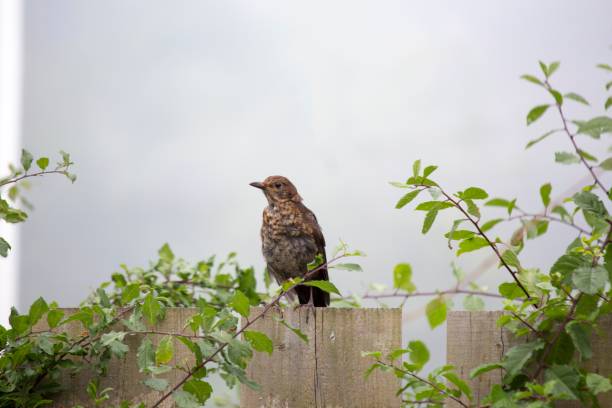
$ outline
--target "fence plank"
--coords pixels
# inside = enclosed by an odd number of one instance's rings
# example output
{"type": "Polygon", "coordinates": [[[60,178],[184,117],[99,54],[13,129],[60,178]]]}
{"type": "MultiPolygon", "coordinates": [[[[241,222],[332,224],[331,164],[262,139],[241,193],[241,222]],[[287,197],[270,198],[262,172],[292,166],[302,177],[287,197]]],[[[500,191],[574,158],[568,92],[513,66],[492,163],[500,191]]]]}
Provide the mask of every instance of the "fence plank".
{"type": "MultiPolygon", "coordinates": [[[[275,408],[326,407],[398,407],[401,401],[395,395],[400,381],[388,373],[375,372],[366,380],[363,374],[372,361],[361,356],[362,351],[379,350],[385,352],[401,346],[401,309],[377,309],[300,308],[283,310],[284,320],[308,335],[309,341],[305,343],[271,316],[267,316],[254,323],[252,329],[266,333],[273,340],[274,352],[271,356],[261,353],[256,354],[247,370],[248,376],[261,385],[261,391],[256,391],[241,385],[241,406],[246,408],[265,407],[275,408]]],[[[252,316],[261,312],[261,307],[251,311],[252,316]]]]}
{"type": "MultiPolygon", "coordinates": [[[[471,384],[474,394],[474,399],[473,403],[478,405],[488,393],[492,385],[501,383],[503,373],[501,369],[492,371],[474,380],[469,380],[469,374],[472,369],[482,364],[499,361],[501,357],[510,347],[525,341],[525,338],[515,339],[506,331],[496,326],[496,320],[504,313],[500,311],[488,312],[478,312],[454,311],[449,314],[447,326],[447,363],[455,366],[459,375],[471,384]]],[[[600,324],[600,332],[592,337],[593,358],[584,365],[589,371],[608,376],[612,374],[612,316],[602,317],[600,324]]],[[[608,392],[599,398],[602,407],[612,407],[612,392],[608,392]]],[[[580,407],[579,402],[563,402],[558,404],[559,407],[580,407]]],[[[446,404],[450,407],[460,407],[458,403],[450,401],[446,404]]]]}

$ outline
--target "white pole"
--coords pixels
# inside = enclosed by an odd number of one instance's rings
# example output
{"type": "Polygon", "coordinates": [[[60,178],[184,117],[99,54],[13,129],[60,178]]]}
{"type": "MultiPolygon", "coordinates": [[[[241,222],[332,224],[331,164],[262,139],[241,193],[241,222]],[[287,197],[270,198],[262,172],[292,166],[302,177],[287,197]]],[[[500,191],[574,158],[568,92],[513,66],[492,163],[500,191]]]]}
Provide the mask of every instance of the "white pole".
{"type": "MultiPolygon", "coordinates": [[[[0,177],[6,175],[8,171],[8,163],[19,163],[19,154],[21,120],[22,56],[22,4],[20,0],[0,0],[0,177]]],[[[6,327],[11,306],[17,305],[19,253],[19,237],[17,225],[0,221],[0,236],[4,237],[13,247],[7,258],[0,257],[0,324],[6,327]]]]}

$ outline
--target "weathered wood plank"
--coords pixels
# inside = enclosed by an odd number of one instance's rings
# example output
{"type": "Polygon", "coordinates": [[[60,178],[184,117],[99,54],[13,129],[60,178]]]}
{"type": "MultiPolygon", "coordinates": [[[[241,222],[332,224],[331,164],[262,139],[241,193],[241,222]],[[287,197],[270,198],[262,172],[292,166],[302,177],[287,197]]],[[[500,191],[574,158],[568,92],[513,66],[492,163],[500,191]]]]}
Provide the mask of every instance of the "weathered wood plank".
{"type": "MultiPolygon", "coordinates": [[[[283,310],[284,319],[294,327],[298,328],[308,336],[309,342],[305,343],[289,330],[274,320],[272,315],[263,318],[253,324],[252,329],[266,333],[273,340],[274,352],[272,356],[260,352],[255,355],[247,371],[249,377],[261,385],[262,389],[258,392],[241,385],[241,406],[246,408],[263,407],[277,408],[324,407],[398,407],[401,401],[395,395],[400,381],[388,373],[376,372],[365,380],[364,373],[372,361],[360,356],[362,351],[380,350],[385,352],[401,346],[401,309],[351,309],[323,308],[311,309],[303,308],[283,310]]],[[[252,316],[259,313],[261,309],[257,308],[251,311],[252,316]]]]}
{"type": "MultiPolygon", "coordinates": [[[[503,373],[501,369],[492,371],[474,380],[469,380],[469,374],[472,369],[482,364],[499,361],[501,357],[509,348],[526,340],[514,339],[507,331],[497,327],[496,322],[503,312],[499,311],[489,312],[478,312],[454,311],[449,314],[447,324],[447,363],[456,367],[458,373],[462,378],[470,383],[474,394],[474,404],[479,404],[488,393],[492,385],[501,383],[503,373]]],[[[600,323],[600,332],[592,337],[593,358],[584,365],[588,370],[606,376],[612,375],[612,316],[605,316],[600,323]]],[[[601,407],[612,407],[612,391],[600,396],[601,407]]],[[[581,407],[578,402],[564,402],[557,406],[570,407],[581,407]]],[[[459,407],[460,405],[452,400],[446,404],[450,407],[459,407]]]]}

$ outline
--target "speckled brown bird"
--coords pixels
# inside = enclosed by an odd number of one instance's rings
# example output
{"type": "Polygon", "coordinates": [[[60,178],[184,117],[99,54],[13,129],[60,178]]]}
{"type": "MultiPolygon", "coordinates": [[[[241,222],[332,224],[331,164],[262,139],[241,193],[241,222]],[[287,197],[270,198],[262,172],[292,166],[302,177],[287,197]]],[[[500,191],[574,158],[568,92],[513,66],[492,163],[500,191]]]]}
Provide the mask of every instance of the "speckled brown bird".
{"type": "MultiPolygon", "coordinates": [[[[279,284],[291,278],[302,277],[308,272],[307,265],[319,255],[324,263],[326,262],[325,241],[319,225],[314,213],[302,204],[302,199],[294,185],[287,178],[280,176],[270,176],[263,181],[250,183],[251,186],[261,189],[268,201],[268,205],[263,212],[263,221],[261,229],[262,251],[269,271],[279,284]]],[[[312,304],[317,307],[324,307],[329,305],[330,301],[329,293],[318,288],[299,285],[295,289],[300,304],[312,304]]],[[[326,268],[322,268],[310,276],[308,280],[328,280],[328,272],[326,268]]]]}

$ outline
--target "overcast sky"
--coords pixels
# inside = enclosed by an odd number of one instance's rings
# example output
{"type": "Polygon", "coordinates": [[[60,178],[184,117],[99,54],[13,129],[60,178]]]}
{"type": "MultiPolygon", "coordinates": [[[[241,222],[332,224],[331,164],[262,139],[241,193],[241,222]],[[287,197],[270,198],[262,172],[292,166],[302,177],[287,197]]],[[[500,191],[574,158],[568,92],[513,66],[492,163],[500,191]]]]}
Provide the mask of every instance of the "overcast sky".
{"type": "MultiPolygon", "coordinates": [[[[420,234],[423,213],[392,208],[402,193],[386,182],[406,179],[414,159],[441,166],[435,176],[451,192],[476,184],[499,196],[516,197],[527,210],[539,211],[538,187],[545,182],[553,182],[553,197],[583,179],[583,168],[554,165],[552,152],[571,148],[561,134],[525,152],[525,142],[560,124],[552,112],[536,124],[526,128],[525,116],[530,107],[549,100],[541,90],[518,79],[522,73],[538,73],[537,59],[562,61],[553,83],[563,92],[577,91],[598,107],[594,112],[573,104],[569,114],[576,118],[603,113],[605,73],[594,68],[595,63],[612,61],[611,1],[416,2],[402,1],[351,2],[223,1],[82,1],[25,2],[23,144],[38,156],[64,149],[72,154],[79,180],[73,185],[60,177],[34,181],[30,197],[36,208],[22,228],[22,240],[13,253],[21,258],[20,304],[22,309],[39,295],[73,307],[121,264],[146,265],[163,243],[168,241],[178,256],[193,260],[237,250],[241,263],[264,269],[258,234],[265,197],[247,184],[276,173],[289,177],[320,221],[330,247],[340,238],[367,253],[363,273],[333,272],[332,279],[343,293],[363,293],[370,282],[390,283],[392,267],[399,262],[411,262],[419,290],[446,289],[453,284],[450,266],[453,255],[442,236],[452,221],[450,212],[441,216],[427,236],[420,234]]],[[[522,256],[523,264],[547,268],[573,235],[568,231],[553,225],[546,245],[534,243],[522,256]]],[[[437,363],[444,361],[444,327],[430,332],[423,318],[405,323],[405,340],[423,338],[431,346],[437,363]]],[[[479,281],[494,290],[508,276],[492,267],[479,281]]],[[[472,272],[487,252],[463,255],[457,264],[472,272]]],[[[423,304],[411,299],[404,310],[409,315],[423,304]]]]}

